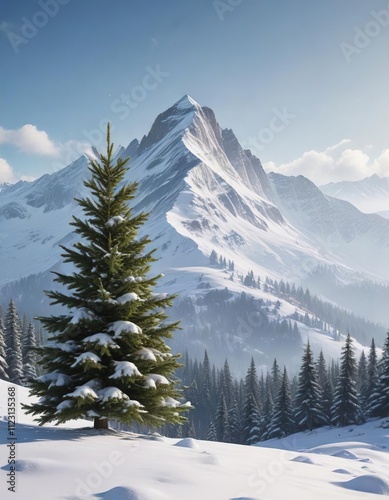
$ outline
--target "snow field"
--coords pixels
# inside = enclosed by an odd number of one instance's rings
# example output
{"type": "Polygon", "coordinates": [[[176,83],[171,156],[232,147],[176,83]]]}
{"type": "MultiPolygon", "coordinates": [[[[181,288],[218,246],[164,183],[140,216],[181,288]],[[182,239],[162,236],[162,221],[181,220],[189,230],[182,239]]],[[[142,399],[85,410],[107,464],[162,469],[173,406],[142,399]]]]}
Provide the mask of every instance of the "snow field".
{"type": "Polygon", "coordinates": [[[389,426],[385,429],[382,421],[372,421],[360,426],[341,428],[324,428],[308,433],[300,433],[281,440],[272,440],[253,447],[202,441],[186,438],[181,440],[165,438],[155,433],[148,436],[118,431],[97,431],[90,428],[91,421],[70,422],[66,425],[38,427],[20,408],[20,403],[29,399],[28,390],[17,386],[18,410],[16,457],[16,495],[7,491],[7,475],[8,471],[6,439],[7,433],[7,389],[10,384],[0,381],[0,427],[2,443],[0,454],[0,498],[56,500],[160,500],[280,500],[286,498],[293,500],[349,499],[375,500],[378,494],[389,495],[389,426]]]}

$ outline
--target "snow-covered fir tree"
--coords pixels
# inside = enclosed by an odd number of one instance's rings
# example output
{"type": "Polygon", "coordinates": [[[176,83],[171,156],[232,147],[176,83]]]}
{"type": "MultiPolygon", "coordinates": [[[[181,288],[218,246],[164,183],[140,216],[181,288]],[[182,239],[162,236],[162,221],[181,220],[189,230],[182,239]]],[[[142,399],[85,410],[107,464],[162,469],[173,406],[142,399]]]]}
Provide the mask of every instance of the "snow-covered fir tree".
{"type": "Polygon", "coordinates": [[[260,414],[258,406],[255,397],[251,393],[246,396],[244,403],[242,415],[242,442],[245,444],[250,444],[252,440],[252,429],[258,425],[258,415],[260,414]]]}
{"type": "Polygon", "coordinates": [[[363,389],[366,393],[367,400],[366,405],[366,414],[368,417],[375,416],[374,413],[375,413],[373,408],[376,406],[376,396],[378,389],[379,380],[378,371],[378,360],[377,351],[374,338],[373,337],[371,344],[368,357],[366,387],[363,389]]]}
{"type": "Polygon", "coordinates": [[[272,379],[272,388],[271,386],[273,400],[275,400],[278,394],[281,382],[281,378],[282,378],[280,369],[276,358],[274,358],[271,371],[272,379]]]}
{"type": "Polygon", "coordinates": [[[233,390],[232,383],[233,385],[233,380],[230,369],[229,364],[227,360],[225,360],[225,361],[222,373],[223,375],[223,391],[226,401],[227,406],[229,409],[232,405],[233,395],[233,390]]]}
{"type": "Polygon", "coordinates": [[[11,382],[21,385],[23,384],[23,366],[21,342],[21,325],[14,301],[12,299],[9,304],[5,318],[5,333],[6,355],[6,359],[8,366],[8,375],[11,382]]]}
{"type": "Polygon", "coordinates": [[[23,362],[23,377],[26,385],[29,385],[29,380],[35,380],[37,375],[36,370],[36,340],[35,331],[33,323],[30,323],[26,328],[25,334],[23,338],[22,350],[23,362]]]}
{"type": "Polygon", "coordinates": [[[242,415],[243,425],[243,443],[248,444],[252,442],[252,429],[258,425],[258,417],[260,414],[260,398],[258,378],[254,359],[252,358],[244,383],[244,403],[242,415]]]}
{"type": "Polygon", "coordinates": [[[172,304],[173,296],[152,293],[159,277],[149,277],[151,263],[156,259],[145,248],[152,242],[146,237],[138,239],[137,233],[148,217],[145,213],[134,214],[128,203],[135,198],[137,185],[124,183],[127,160],[113,159],[113,147],[107,127],[107,152],[90,161],[91,178],[83,183],[90,192],[88,197],[76,200],[83,211],[84,218],[73,217],[72,225],[80,239],[71,248],[62,247],[64,262],[73,264],[76,270],[70,274],[55,273],[57,281],[66,288],[66,292],[52,291],[47,293],[53,304],[59,304],[68,309],[66,314],[40,318],[49,335],[49,340],[43,349],[42,362],[46,373],[31,385],[31,394],[40,397],[39,401],[26,406],[27,413],[37,415],[40,424],[53,421],[64,422],[71,419],[94,418],[94,428],[107,428],[109,419],[125,423],[138,422],[152,426],[183,422],[180,413],[188,409],[177,400],[180,396],[174,374],[179,365],[177,355],[172,355],[164,339],[170,338],[178,323],[168,323],[165,309],[172,304]]]}
{"type": "Polygon", "coordinates": [[[240,443],[242,438],[242,430],[241,425],[240,414],[237,401],[234,399],[230,408],[228,412],[229,434],[230,440],[233,443],[240,443]]]}
{"type": "Polygon", "coordinates": [[[8,365],[6,359],[6,347],[4,337],[4,326],[2,318],[0,316],[0,379],[4,380],[8,380],[9,379],[8,374],[8,365]]]}
{"type": "Polygon", "coordinates": [[[271,389],[271,383],[270,376],[269,373],[266,379],[264,400],[262,414],[260,420],[260,426],[259,424],[260,431],[259,435],[261,440],[267,440],[269,437],[269,430],[271,421],[273,415],[274,407],[271,389]]]}
{"type": "Polygon", "coordinates": [[[371,414],[378,417],[383,418],[389,417],[389,331],[383,348],[382,357],[379,363],[379,378],[376,391],[372,397],[371,414]]]}
{"type": "Polygon", "coordinates": [[[201,383],[199,394],[201,396],[199,399],[199,404],[196,408],[201,416],[199,426],[200,433],[205,433],[209,427],[211,421],[213,410],[214,404],[212,400],[212,396],[213,390],[211,369],[208,354],[205,350],[203,363],[202,368],[201,379],[201,383]]]}
{"type": "Polygon", "coordinates": [[[224,442],[230,442],[230,433],[229,416],[225,397],[223,391],[220,396],[215,418],[215,425],[216,431],[217,441],[224,442]]]}
{"type": "Polygon", "coordinates": [[[215,425],[212,420],[211,422],[207,433],[207,440],[210,441],[217,441],[217,435],[215,425]]]}
{"type": "Polygon", "coordinates": [[[357,371],[356,390],[357,388],[358,398],[359,404],[362,412],[366,415],[367,411],[368,402],[367,383],[367,361],[366,356],[364,351],[362,351],[358,362],[357,371]]]}
{"type": "Polygon", "coordinates": [[[274,410],[270,425],[268,434],[269,438],[281,438],[293,433],[295,430],[295,424],[293,416],[293,410],[292,401],[289,388],[289,385],[286,367],[284,367],[284,371],[282,377],[280,386],[275,403],[274,410]]]}
{"type": "Polygon", "coordinates": [[[321,402],[324,414],[325,414],[328,422],[332,421],[331,420],[331,409],[333,401],[333,388],[332,386],[323,353],[321,350],[317,364],[318,383],[319,383],[321,395],[321,402]]]}
{"type": "Polygon", "coordinates": [[[316,369],[314,363],[313,354],[308,340],[303,356],[299,377],[299,382],[295,405],[296,409],[295,416],[297,426],[299,430],[310,430],[328,424],[327,418],[323,411],[321,403],[321,394],[320,387],[317,381],[316,369]]]}
{"type": "Polygon", "coordinates": [[[250,395],[252,395],[259,410],[260,406],[260,397],[259,384],[257,372],[255,363],[253,358],[251,358],[250,366],[247,372],[244,383],[245,389],[246,399],[250,395]]]}
{"type": "Polygon", "coordinates": [[[337,383],[334,395],[334,399],[332,409],[332,425],[345,426],[363,422],[363,416],[358,401],[358,397],[356,389],[356,362],[353,350],[351,337],[349,333],[341,354],[341,363],[337,383]]]}

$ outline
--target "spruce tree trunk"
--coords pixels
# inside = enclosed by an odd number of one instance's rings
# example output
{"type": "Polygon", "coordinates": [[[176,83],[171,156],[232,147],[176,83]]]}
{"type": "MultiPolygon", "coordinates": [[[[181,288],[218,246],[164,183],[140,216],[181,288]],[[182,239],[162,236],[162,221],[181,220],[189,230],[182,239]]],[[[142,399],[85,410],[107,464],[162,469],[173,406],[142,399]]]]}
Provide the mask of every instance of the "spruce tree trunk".
{"type": "Polygon", "coordinates": [[[108,428],[108,419],[103,419],[96,417],[94,419],[94,429],[100,429],[107,430],[108,428]]]}

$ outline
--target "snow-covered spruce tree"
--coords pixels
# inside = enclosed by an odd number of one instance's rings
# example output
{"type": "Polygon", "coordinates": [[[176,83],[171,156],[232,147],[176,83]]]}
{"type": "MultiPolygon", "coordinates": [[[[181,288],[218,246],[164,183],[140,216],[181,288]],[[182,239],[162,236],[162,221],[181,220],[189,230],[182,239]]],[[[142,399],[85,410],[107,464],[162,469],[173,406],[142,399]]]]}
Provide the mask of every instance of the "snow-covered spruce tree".
{"type": "Polygon", "coordinates": [[[284,368],[283,377],[282,375],[281,383],[275,403],[273,415],[270,423],[268,435],[269,438],[281,438],[293,433],[295,430],[295,426],[293,416],[293,411],[288,379],[286,368],[284,368]]]}
{"type": "Polygon", "coordinates": [[[333,399],[333,388],[331,383],[323,353],[321,350],[317,364],[317,368],[318,382],[320,387],[321,393],[321,402],[324,414],[325,414],[329,423],[331,420],[331,410],[333,399]]]}
{"type": "Polygon", "coordinates": [[[334,393],[334,397],[332,409],[332,424],[339,426],[344,426],[363,422],[363,416],[359,406],[356,388],[356,362],[353,351],[352,340],[349,333],[344,346],[342,349],[341,363],[336,388],[334,393]]]}
{"type": "Polygon", "coordinates": [[[15,304],[12,299],[9,304],[5,318],[5,333],[6,355],[6,359],[8,366],[8,375],[10,381],[16,384],[22,385],[23,381],[23,368],[21,342],[21,326],[19,317],[16,308],[15,304]]]}
{"type": "Polygon", "coordinates": [[[223,391],[220,396],[218,406],[216,412],[214,423],[216,431],[217,441],[224,442],[230,442],[230,436],[229,429],[230,431],[229,422],[229,416],[225,398],[223,391]]]}
{"type": "Polygon", "coordinates": [[[282,377],[280,369],[276,358],[274,358],[274,359],[271,371],[272,379],[272,394],[273,400],[275,400],[278,394],[278,393],[280,386],[282,377]]]}
{"type": "Polygon", "coordinates": [[[72,419],[93,417],[95,429],[107,429],[109,419],[125,423],[137,422],[155,427],[168,423],[179,423],[185,420],[180,414],[186,407],[176,400],[182,395],[177,389],[174,373],[179,366],[177,355],[172,355],[163,338],[170,338],[178,323],[166,323],[165,307],[170,306],[174,297],[151,293],[159,277],[149,277],[150,265],[154,260],[153,251],[146,253],[145,248],[151,241],[147,238],[137,239],[138,230],[146,222],[147,214],[142,213],[135,215],[127,203],[135,198],[137,183],[125,184],[123,180],[127,170],[127,160],[113,160],[113,145],[110,141],[109,125],[107,131],[107,153],[90,160],[91,178],[83,183],[90,191],[90,197],[76,200],[83,210],[84,219],[73,217],[72,224],[80,240],[69,248],[63,247],[64,262],[73,264],[77,270],[71,274],[56,273],[55,280],[67,288],[67,293],[55,291],[46,292],[54,304],[59,304],[69,309],[67,314],[39,318],[50,335],[47,343],[43,348],[42,363],[46,372],[31,387],[31,395],[40,396],[39,402],[24,406],[29,414],[37,415],[40,425],[52,421],[60,423],[72,419]]]}
{"type": "Polygon", "coordinates": [[[271,389],[271,378],[269,374],[267,374],[265,388],[265,395],[262,414],[260,422],[260,440],[267,440],[269,437],[269,432],[270,424],[272,419],[274,407],[271,389]]]}
{"type": "Polygon", "coordinates": [[[260,399],[259,382],[256,368],[255,363],[253,358],[251,358],[251,362],[246,375],[244,383],[246,399],[250,395],[252,395],[259,410],[260,408],[260,399]]]}
{"type": "Polygon", "coordinates": [[[6,354],[5,349],[6,347],[4,339],[4,326],[2,318],[0,316],[0,379],[4,380],[8,380],[9,379],[8,374],[8,365],[6,359],[6,354]]]}
{"type": "Polygon", "coordinates": [[[379,380],[378,373],[378,360],[376,347],[375,342],[373,337],[371,344],[368,357],[366,386],[367,404],[366,413],[368,417],[375,416],[373,408],[375,408],[377,402],[376,397],[378,389],[379,380]]]}
{"type": "Polygon", "coordinates": [[[367,363],[366,356],[364,351],[362,351],[358,363],[357,368],[357,372],[356,387],[358,395],[358,399],[361,410],[365,416],[367,413],[368,398],[367,387],[367,363]]]}
{"type": "Polygon", "coordinates": [[[27,326],[22,345],[23,365],[23,373],[24,381],[26,385],[30,385],[31,381],[36,379],[37,374],[36,371],[36,341],[34,325],[31,323],[27,326]]]}
{"type": "Polygon", "coordinates": [[[230,438],[231,442],[237,444],[241,442],[241,434],[242,434],[240,414],[238,404],[235,398],[228,413],[229,433],[230,438]]]}
{"type": "Polygon", "coordinates": [[[205,438],[209,441],[217,441],[216,429],[214,424],[212,420],[211,422],[207,433],[207,438],[205,438]]]}
{"type": "Polygon", "coordinates": [[[316,369],[314,363],[313,354],[308,340],[306,348],[303,355],[301,368],[299,375],[299,382],[295,405],[296,409],[295,413],[296,423],[299,430],[312,430],[315,428],[326,425],[328,421],[321,404],[321,391],[317,379],[316,369]]]}
{"type": "Polygon", "coordinates": [[[371,414],[379,417],[384,418],[389,417],[389,331],[383,348],[382,357],[378,365],[379,369],[379,378],[377,387],[376,391],[373,395],[372,399],[371,414]]]}
{"type": "Polygon", "coordinates": [[[260,415],[260,411],[257,403],[253,393],[249,393],[246,397],[244,403],[242,414],[242,438],[243,444],[251,444],[252,440],[252,432],[254,428],[258,427],[258,423],[260,415]]]}

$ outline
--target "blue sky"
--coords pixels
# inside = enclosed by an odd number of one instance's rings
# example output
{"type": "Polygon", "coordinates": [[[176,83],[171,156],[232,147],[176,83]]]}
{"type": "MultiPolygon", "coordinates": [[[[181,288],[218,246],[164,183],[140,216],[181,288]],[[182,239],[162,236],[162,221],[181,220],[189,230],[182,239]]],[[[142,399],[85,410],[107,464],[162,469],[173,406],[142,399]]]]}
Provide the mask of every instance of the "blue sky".
{"type": "Polygon", "coordinates": [[[389,175],[389,104],[387,55],[389,46],[389,1],[374,0],[216,0],[116,1],[100,0],[3,0],[0,15],[0,48],[2,75],[0,82],[0,182],[35,177],[54,171],[75,159],[92,142],[98,143],[106,120],[111,120],[115,143],[126,145],[135,137],[141,138],[149,129],[156,116],[186,94],[214,110],[221,126],[233,129],[241,143],[259,156],[266,168],[294,175],[301,173],[320,183],[336,180],[361,178],[372,174],[389,175]]]}

